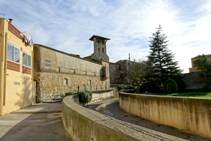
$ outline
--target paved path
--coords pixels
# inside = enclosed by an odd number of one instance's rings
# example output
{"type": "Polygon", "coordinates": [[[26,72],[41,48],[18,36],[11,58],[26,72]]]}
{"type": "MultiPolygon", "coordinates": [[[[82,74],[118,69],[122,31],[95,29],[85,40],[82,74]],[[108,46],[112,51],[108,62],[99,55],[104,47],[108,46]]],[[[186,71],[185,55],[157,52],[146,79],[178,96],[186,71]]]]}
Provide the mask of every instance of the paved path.
{"type": "Polygon", "coordinates": [[[62,105],[61,103],[41,103],[43,104],[38,104],[22,109],[19,110],[7,115],[1,116],[0,117],[0,141],[72,141],[72,140],[66,132],[63,126],[62,119],[61,109],[62,105]]]}
{"type": "Polygon", "coordinates": [[[180,131],[180,130],[174,128],[161,125],[148,121],[144,120],[140,118],[129,114],[125,112],[119,108],[119,103],[118,99],[110,99],[110,100],[93,103],[86,106],[86,107],[90,109],[95,110],[101,113],[126,122],[126,123],[130,123],[135,126],[127,126],[130,128],[137,128],[136,124],[137,125],[139,126],[138,132],[145,132],[143,133],[149,135],[149,139],[158,140],[173,140],[178,141],[176,140],[198,141],[204,141],[211,140],[211,139],[210,139],[195,135],[180,131]]]}

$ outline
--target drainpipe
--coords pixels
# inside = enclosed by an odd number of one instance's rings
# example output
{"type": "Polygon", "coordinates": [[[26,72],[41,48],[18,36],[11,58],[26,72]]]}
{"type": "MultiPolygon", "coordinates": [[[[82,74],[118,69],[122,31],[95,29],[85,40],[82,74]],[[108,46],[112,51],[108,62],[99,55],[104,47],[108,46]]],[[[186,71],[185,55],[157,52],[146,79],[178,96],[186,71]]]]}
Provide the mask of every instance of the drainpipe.
{"type": "Polygon", "coordinates": [[[5,53],[4,58],[4,74],[3,72],[4,78],[4,82],[3,85],[4,83],[3,92],[3,106],[5,106],[6,100],[6,83],[7,69],[7,33],[5,33],[5,44],[4,48],[5,50],[4,55],[5,53]]]}
{"type": "MultiPolygon", "coordinates": [[[[5,77],[1,77],[0,82],[1,80],[0,85],[0,115],[4,114],[3,113],[3,110],[2,112],[3,108],[3,80],[4,82],[3,78],[5,77]]],[[[4,76],[3,73],[4,75],[3,70],[4,72],[3,67],[4,61],[1,61],[1,66],[0,66],[2,70],[1,74],[0,75],[3,76],[4,76]]]]}
{"type": "Polygon", "coordinates": [[[7,53],[6,55],[7,51],[7,32],[5,35],[5,40],[1,41],[3,42],[3,61],[1,63],[2,72],[1,73],[2,79],[0,79],[1,81],[1,85],[0,83],[1,87],[0,85],[1,89],[0,90],[1,90],[0,95],[1,93],[0,100],[0,115],[3,115],[3,106],[5,106],[5,98],[6,94],[5,96],[6,88],[6,66],[7,68],[6,64],[7,66],[6,62],[7,58],[7,53]]]}

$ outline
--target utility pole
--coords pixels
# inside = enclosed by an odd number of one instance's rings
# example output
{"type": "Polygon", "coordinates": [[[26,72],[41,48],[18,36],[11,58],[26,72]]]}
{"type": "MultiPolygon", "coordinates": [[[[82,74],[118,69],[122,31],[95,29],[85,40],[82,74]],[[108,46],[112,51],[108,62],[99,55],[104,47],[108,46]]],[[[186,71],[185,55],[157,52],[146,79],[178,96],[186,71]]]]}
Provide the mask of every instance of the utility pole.
{"type": "Polygon", "coordinates": [[[131,78],[130,80],[131,72],[131,66],[130,62],[131,64],[130,59],[130,52],[129,54],[129,59],[128,57],[129,61],[129,82],[131,85],[131,78]]]}

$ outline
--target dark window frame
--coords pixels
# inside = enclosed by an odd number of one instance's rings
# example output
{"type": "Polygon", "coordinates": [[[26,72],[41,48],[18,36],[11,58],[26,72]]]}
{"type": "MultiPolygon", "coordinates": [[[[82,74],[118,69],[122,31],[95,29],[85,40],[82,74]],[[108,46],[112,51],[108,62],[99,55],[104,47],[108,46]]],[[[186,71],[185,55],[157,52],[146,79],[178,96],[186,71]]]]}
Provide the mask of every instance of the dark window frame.
{"type": "Polygon", "coordinates": [[[45,67],[50,68],[51,68],[51,59],[47,58],[45,58],[45,67]]]}

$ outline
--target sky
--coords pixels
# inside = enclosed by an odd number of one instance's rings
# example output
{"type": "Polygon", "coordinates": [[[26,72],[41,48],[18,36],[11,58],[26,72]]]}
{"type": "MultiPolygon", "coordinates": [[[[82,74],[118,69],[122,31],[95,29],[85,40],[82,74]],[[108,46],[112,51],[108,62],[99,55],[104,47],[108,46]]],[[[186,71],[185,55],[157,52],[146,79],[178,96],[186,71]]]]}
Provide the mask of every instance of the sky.
{"type": "Polygon", "coordinates": [[[73,54],[77,54],[83,57],[91,55],[94,51],[93,42],[88,39],[93,35],[97,35],[112,39],[107,42],[107,53],[111,62],[128,59],[128,55],[130,52],[131,60],[146,60],[149,53],[149,39],[156,30],[156,29],[160,24],[163,29],[163,33],[167,36],[168,44],[168,49],[172,51],[179,66],[183,71],[183,73],[188,73],[189,70],[187,69],[191,67],[191,58],[201,54],[211,54],[211,0],[127,0],[38,0],[34,1],[30,0],[0,0],[0,17],[6,19],[13,18],[13,25],[18,28],[21,32],[27,33],[30,37],[34,39],[35,43],[40,44],[73,54]]]}

